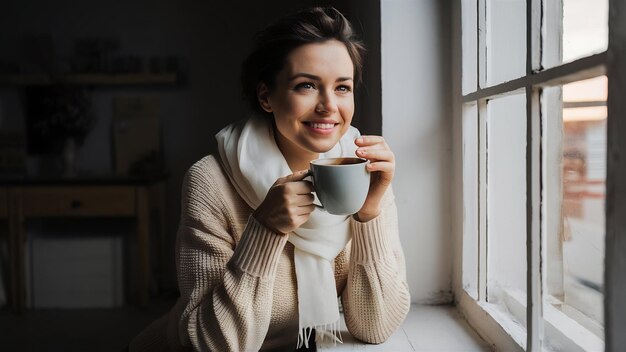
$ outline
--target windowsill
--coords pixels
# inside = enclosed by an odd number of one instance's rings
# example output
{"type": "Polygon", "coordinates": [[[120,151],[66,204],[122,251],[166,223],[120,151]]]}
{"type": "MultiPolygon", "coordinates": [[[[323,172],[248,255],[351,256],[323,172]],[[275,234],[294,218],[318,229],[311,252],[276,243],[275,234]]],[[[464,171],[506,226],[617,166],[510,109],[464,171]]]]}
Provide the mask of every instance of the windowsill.
{"type": "Polygon", "coordinates": [[[470,324],[484,339],[488,341],[499,351],[525,351],[526,337],[525,328],[513,321],[508,313],[502,311],[502,309],[493,304],[478,302],[468,294],[464,289],[458,295],[458,309],[463,314],[470,324]]]}
{"type": "Polygon", "coordinates": [[[355,350],[378,351],[422,351],[427,350],[450,351],[492,351],[488,343],[482,340],[453,306],[440,306],[412,305],[409,313],[402,326],[384,343],[376,345],[368,344],[355,340],[348,331],[342,318],[341,334],[344,342],[335,346],[318,346],[318,351],[351,351],[355,350]]]}
{"type": "MultiPolygon", "coordinates": [[[[544,330],[544,345],[549,348],[549,344],[548,339],[561,350],[570,351],[603,351],[605,347],[604,341],[597,336],[578,322],[554,307],[550,304],[543,304],[544,330]]],[[[522,320],[519,314],[525,314],[526,310],[526,301],[524,295],[520,293],[512,291],[505,291],[507,304],[512,310],[518,319],[522,320]]]]}
{"type": "MultiPolygon", "coordinates": [[[[476,301],[463,290],[459,302],[459,309],[467,318],[470,324],[487,340],[493,343],[497,350],[516,351],[524,351],[526,344],[525,310],[526,304],[523,296],[507,290],[505,300],[509,312],[495,304],[476,301]]],[[[575,351],[602,351],[605,346],[603,341],[576,321],[552,306],[544,304],[544,332],[554,346],[558,345],[558,350],[575,351]]],[[[544,349],[550,348],[546,338],[544,338],[544,349]]]]}

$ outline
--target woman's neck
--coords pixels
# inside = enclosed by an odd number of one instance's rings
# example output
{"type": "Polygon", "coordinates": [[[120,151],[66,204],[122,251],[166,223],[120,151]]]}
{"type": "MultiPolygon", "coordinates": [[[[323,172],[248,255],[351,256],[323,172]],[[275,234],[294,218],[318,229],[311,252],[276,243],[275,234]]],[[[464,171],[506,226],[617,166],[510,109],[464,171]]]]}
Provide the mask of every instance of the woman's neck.
{"type": "Polygon", "coordinates": [[[282,135],[275,128],[274,133],[276,142],[278,147],[292,172],[293,172],[309,169],[309,163],[319,157],[319,153],[316,153],[305,150],[293,143],[282,135]]]}

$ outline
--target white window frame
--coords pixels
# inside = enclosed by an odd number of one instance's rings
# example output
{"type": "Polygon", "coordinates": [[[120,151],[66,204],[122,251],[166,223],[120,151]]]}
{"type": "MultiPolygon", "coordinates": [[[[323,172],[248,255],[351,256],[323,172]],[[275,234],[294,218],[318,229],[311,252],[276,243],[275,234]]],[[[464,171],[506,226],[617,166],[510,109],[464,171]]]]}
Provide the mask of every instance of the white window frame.
{"type": "MultiPolygon", "coordinates": [[[[609,46],[607,51],[545,69],[541,65],[543,6],[548,6],[541,0],[527,0],[527,41],[526,76],[491,86],[485,86],[485,56],[486,0],[477,0],[477,63],[477,89],[464,95],[461,92],[461,67],[468,67],[461,59],[461,0],[453,3],[453,15],[454,113],[453,135],[462,136],[462,104],[476,103],[478,112],[478,123],[484,122],[486,100],[504,96],[520,89],[525,90],[527,98],[527,146],[526,155],[527,205],[527,287],[526,302],[520,302],[520,296],[508,295],[513,306],[518,305],[527,324],[526,332],[493,305],[486,302],[486,233],[483,222],[485,206],[484,150],[482,128],[478,130],[479,161],[475,171],[478,175],[478,185],[464,185],[461,178],[463,174],[462,141],[455,140],[455,179],[457,192],[453,204],[463,204],[462,186],[478,186],[478,269],[478,300],[467,293],[462,284],[462,259],[455,267],[455,299],[459,308],[478,331],[499,350],[517,350],[542,351],[544,330],[553,334],[568,323],[568,319],[551,306],[545,307],[543,303],[542,252],[541,208],[542,204],[541,183],[542,172],[541,149],[541,117],[540,92],[542,88],[562,85],[603,75],[608,75],[608,119],[606,197],[605,324],[604,346],[607,351],[616,351],[626,344],[626,304],[623,299],[626,295],[626,281],[622,278],[626,269],[626,202],[626,157],[620,157],[620,151],[626,152],[626,123],[619,121],[626,112],[626,100],[621,97],[626,90],[626,67],[620,63],[626,62],[626,4],[619,0],[609,0],[609,46]]],[[[574,336],[562,336],[563,342],[583,350],[592,347],[574,336]]],[[[463,225],[456,226],[456,245],[463,246],[463,225]]],[[[544,63],[556,64],[561,59],[544,52],[544,63]]],[[[462,222],[462,210],[457,209],[457,219],[462,222]]],[[[543,32],[544,40],[552,40],[543,32]]],[[[458,248],[455,253],[464,253],[458,248]]]]}

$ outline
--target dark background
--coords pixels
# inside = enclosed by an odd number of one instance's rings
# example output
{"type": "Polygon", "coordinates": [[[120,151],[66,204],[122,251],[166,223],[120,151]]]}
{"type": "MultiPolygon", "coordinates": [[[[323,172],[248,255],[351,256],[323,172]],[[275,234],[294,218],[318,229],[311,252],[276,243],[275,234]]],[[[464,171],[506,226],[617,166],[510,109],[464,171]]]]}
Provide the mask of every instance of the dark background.
{"type": "MultiPolygon", "coordinates": [[[[75,49],[75,42],[82,38],[113,38],[119,45],[117,53],[139,57],[147,61],[151,56],[176,57],[182,74],[178,84],[165,86],[104,86],[88,87],[91,111],[94,117],[94,124],[77,154],[76,169],[89,174],[106,175],[113,172],[111,137],[112,99],[118,96],[142,96],[155,97],[159,100],[164,164],[169,176],[166,189],[167,205],[166,261],[165,276],[162,285],[165,291],[175,292],[174,243],[179,217],[180,188],[184,173],[196,161],[215,150],[214,135],[224,126],[247,115],[247,107],[242,101],[239,83],[240,63],[250,49],[253,34],[274,19],[302,8],[315,5],[333,5],[345,14],[362,36],[368,48],[364,73],[364,84],[357,94],[357,108],[353,124],[365,134],[381,134],[380,17],[380,2],[351,0],[333,1],[181,1],[146,0],[132,1],[68,1],[27,0],[23,1],[4,1],[0,7],[0,60],[6,63],[18,63],[20,72],[42,72],[68,69],[66,64],[75,49]],[[28,53],[29,38],[49,37],[53,46],[40,55],[41,61],[33,60],[33,52],[28,53]]],[[[23,132],[26,128],[26,111],[24,95],[27,87],[4,84],[0,86],[0,130],[23,132]]],[[[76,233],[86,233],[94,224],[79,223],[75,229],[76,233]]],[[[27,163],[41,166],[38,155],[27,155],[27,163]]],[[[148,62],[144,61],[142,70],[147,70],[148,62]]],[[[127,231],[122,224],[119,231],[127,231]]]]}

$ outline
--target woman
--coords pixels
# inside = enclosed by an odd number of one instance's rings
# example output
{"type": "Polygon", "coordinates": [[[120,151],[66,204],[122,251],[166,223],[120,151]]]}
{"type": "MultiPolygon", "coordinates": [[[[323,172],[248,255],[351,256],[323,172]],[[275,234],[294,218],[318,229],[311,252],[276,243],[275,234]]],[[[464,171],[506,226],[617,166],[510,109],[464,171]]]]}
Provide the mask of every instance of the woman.
{"type": "Polygon", "coordinates": [[[219,155],[205,157],[190,168],[184,180],[181,220],[177,240],[177,268],[181,296],[171,311],[140,334],[131,344],[130,350],[180,350],[223,351],[292,350],[310,347],[314,339],[340,340],[337,296],[341,299],[348,331],[356,338],[369,343],[380,343],[386,340],[403,321],[409,309],[410,301],[405,275],[404,259],[399,240],[395,205],[390,187],[395,167],[394,155],[381,136],[362,136],[350,125],[354,111],[353,91],[361,76],[363,48],[344,16],[333,8],[312,8],[282,19],[258,34],[256,50],[244,61],[242,79],[245,94],[256,114],[248,120],[228,126],[217,135],[219,155]],[[365,204],[354,216],[334,216],[315,209],[312,184],[306,180],[309,162],[320,157],[351,156],[370,159],[371,184],[365,204]],[[327,257],[312,255],[307,249],[307,242],[314,245],[321,243],[327,257]]]}

